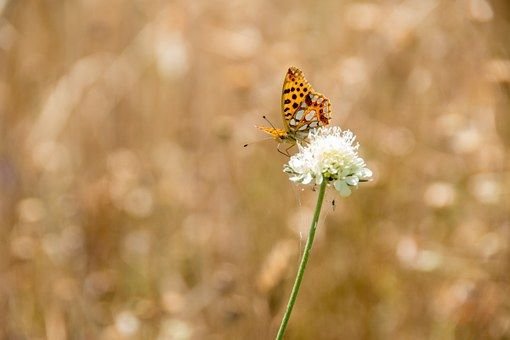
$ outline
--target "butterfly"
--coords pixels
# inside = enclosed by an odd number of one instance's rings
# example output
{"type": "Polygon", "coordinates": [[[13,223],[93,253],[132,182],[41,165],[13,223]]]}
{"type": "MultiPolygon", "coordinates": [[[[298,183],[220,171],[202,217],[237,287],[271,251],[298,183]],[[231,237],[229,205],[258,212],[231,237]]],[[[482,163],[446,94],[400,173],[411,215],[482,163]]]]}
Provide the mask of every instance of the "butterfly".
{"type": "Polygon", "coordinates": [[[331,118],[331,105],[329,99],[323,95],[315,91],[305,78],[303,72],[296,67],[290,67],[286,73],[282,89],[281,110],[284,125],[284,129],[257,126],[257,128],[272,136],[277,141],[280,143],[286,142],[292,144],[289,148],[296,144],[296,142],[305,140],[310,130],[322,126],[327,126],[331,118]]]}

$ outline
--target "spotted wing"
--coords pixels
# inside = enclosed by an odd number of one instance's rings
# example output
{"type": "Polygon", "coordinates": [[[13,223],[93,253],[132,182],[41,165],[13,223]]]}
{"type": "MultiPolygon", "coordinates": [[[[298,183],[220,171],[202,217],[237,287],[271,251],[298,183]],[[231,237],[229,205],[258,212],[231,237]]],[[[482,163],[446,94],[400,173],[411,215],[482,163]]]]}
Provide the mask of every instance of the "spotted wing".
{"type": "Polygon", "coordinates": [[[291,118],[288,123],[289,130],[292,132],[304,132],[306,133],[311,129],[321,126],[327,126],[331,117],[331,105],[329,99],[318,93],[308,93],[297,109],[293,113],[291,118]]]}
{"type": "Polygon", "coordinates": [[[314,91],[310,84],[306,80],[302,71],[295,67],[290,67],[288,70],[284,80],[282,91],[281,105],[283,122],[286,129],[289,130],[289,123],[296,111],[304,100],[306,95],[314,91]]]}
{"type": "Polygon", "coordinates": [[[302,71],[295,67],[290,67],[285,78],[282,91],[282,112],[284,124],[288,132],[298,132],[307,133],[309,129],[318,127],[328,125],[331,118],[331,105],[328,98],[321,94],[316,92],[306,80],[302,71]]]}

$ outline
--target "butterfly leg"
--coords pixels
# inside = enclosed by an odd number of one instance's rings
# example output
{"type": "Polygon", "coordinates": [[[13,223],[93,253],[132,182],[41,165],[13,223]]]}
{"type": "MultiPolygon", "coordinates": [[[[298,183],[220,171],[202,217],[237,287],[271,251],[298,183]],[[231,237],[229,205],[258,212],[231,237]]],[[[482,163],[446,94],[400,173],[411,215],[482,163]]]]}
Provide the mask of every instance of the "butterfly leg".
{"type": "Polygon", "coordinates": [[[288,153],[288,149],[285,150],[285,152],[281,151],[279,148],[281,144],[279,143],[277,147],[277,151],[283,155],[288,156],[286,157],[290,157],[290,154],[288,153]]]}
{"type": "Polygon", "coordinates": [[[295,143],[291,145],[285,150],[285,154],[286,153],[289,158],[290,156],[289,150],[293,148],[296,144],[295,143]]]}

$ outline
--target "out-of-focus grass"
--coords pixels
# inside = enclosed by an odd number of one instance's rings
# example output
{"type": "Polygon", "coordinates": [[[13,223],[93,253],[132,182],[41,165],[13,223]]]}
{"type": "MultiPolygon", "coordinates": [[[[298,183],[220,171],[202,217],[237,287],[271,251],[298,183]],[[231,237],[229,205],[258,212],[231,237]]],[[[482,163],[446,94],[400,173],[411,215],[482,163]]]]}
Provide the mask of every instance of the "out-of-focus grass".
{"type": "Polygon", "coordinates": [[[509,164],[510,126],[508,85],[510,77],[508,6],[505,1],[474,0],[273,2],[269,1],[147,2],[131,0],[62,2],[0,0],[0,337],[8,339],[228,339],[273,337],[289,292],[316,193],[293,188],[281,170],[285,160],[270,142],[241,147],[244,143],[265,138],[252,125],[261,123],[263,113],[278,123],[281,82],[288,65],[300,66],[316,89],[330,97],[334,111],[333,123],[355,131],[377,179],[344,201],[336,197],[336,209],[327,207],[288,334],[291,339],[501,339],[510,337],[509,250],[509,164]]]}

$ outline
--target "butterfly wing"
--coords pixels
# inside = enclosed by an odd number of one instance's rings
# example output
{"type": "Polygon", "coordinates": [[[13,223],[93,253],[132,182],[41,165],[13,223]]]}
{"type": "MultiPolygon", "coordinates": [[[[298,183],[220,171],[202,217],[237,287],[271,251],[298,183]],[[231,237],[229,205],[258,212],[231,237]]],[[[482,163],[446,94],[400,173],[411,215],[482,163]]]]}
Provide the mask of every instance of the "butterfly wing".
{"type": "Polygon", "coordinates": [[[310,93],[304,97],[306,98],[294,112],[288,124],[290,132],[298,133],[302,132],[306,134],[311,129],[321,126],[327,126],[331,117],[331,105],[329,99],[323,95],[318,93],[310,93]]]}
{"type": "Polygon", "coordinates": [[[289,127],[289,123],[292,118],[294,113],[299,107],[307,94],[314,91],[310,84],[306,80],[302,71],[295,67],[290,67],[287,72],[284,81],[282,89],[281,108],[282,116],[285,127],[287,130],[289,127]]]}
{"type": "Polygon", "coordinates": [[[285,77],[282,90],[282,115],[285,128],[289,133],[306,135],[309,129],[328,125],[331,118],[331,105],[328,98],[321,94],[315,91],[305,78],[303,72],[299,69],[295,67],[290,67],[285,77]]]}

